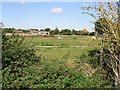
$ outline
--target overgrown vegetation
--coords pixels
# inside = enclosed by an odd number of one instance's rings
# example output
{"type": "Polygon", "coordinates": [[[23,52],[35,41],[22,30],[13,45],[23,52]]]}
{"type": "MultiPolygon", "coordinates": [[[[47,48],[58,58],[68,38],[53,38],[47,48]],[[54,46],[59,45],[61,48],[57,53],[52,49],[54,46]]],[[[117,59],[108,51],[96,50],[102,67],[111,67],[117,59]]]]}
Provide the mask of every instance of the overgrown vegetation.
{"type": "Polygon", "coordinates": [[[3,81],[2,85],[3,89],[8,88],[25,88],[30,86],[29,79],[30,76],[31,78],[31,72],[28,70],[34,66],[32,65],[36,65],[36,63],[40,62],[40,58],[35,54],[35,51],[33,47],[26,45],[23,43],[24,38],[19,36],[17,36],[14,34],[11,36],[6,36],[3,30],[2,37],[2,70],[3,68],[2,73],[3,77],[2,81],[3,81]]]}
{"type": "Polygon", "coordinates": [[[86,14],[88,14],[93,17],[94,17],[96,21],[97,20],[95,23],[96,27],[95,29],[98,34],[102,34],[103,38],[101,40],[101,46],[99,50],[99,56],[100,66],[106,71],[106,75],[110,76],[108,77],[113,79],[111,80],[113,81],[115,86],[118,87],[116,86],[120,87],[120,1],[117,2],[114,2],[98,3],[98,6],[92,7],[94,6],[91,6],[83,8],[85,10],[87,10],[86,14]],[[93,10],[93,12],[95,11],[95,13],[93,13],[90,12],[90,10],[93,10]]]}
{"type": "MultiPolygon", "coordinates": [[[[99,5],[100,6],[93,8],[99,12],[99,18],[96,18],[93,14],[89,13],[86,13],[93,16],[97,20],[96,24],[96,28],[95,28],[98,33],[103,35],[104,36],[100,39],[101,43],[99,48],[97,47],[93,49],[95,50],[89,50],[88,49],[89,53],[82,53],[79,57],[72,59],[69,58],[71,53],[69,50],[62,58],[50,59],[46,59],[47,55],[44,57],[37,55],[36,56],[36,52],[35,47],[28,44],[28,41],[24,41],[24,37],[20,36],[17,35],[13,33],[12,35],[6,36],[5,32],[9,32],[7,31],[3,31],[2,36],[2,68],[2,76],[3,74],[2,83],[2,88],[5,89],[12,88],[16,89],[21,88],[71,88],[108,88],[120,86],[120,54],[119,56],[120,50],[120,30],[119,26],[120,18],[119,12],[117,16],[116,12],[116,8],[114,8],[115,3],[107,3],[109,9],[105,9],[105,6],[101,3],[99,3],[99,5]]],[[[88,41],[88,37],[86,40],[85,38],[77,43],[78,44],[74,43],[80,38],[78,37],[73,37],[66,40],[68,41],[61,40],[59,44],[56,40],[55,42],[55,37],[50,37],[53,38],[50,43],[47,38],[47,41],[45,41],[45,36],[43,41],[39,38],[38,37],[37,41],[33,41],[35,45],[48,46],[58,46],[60,45],[62,49],[69,47],[71,46],[69,45],[81,45],[94,46],[94,44],[99,46],[99,43],[95,44],[95,40],[90,41],[92,42],[87,43],[84,41],[88,41]],[[73,41],[74,42],[70,43],[72,39],[73,41]]],[[[64,35],[71,35],[71,31],[69,30],[63,30],[64,35]],[[68,31],[67,33],[65,32],[68,31]]],[[[56,27],[56,32],[52,31],[55,32],[52,34],[57,34],[60,32],[59,31],[56,27]]],[[[50,31],[50,29],[46,27],[46,31],[50,31]]],[[[86,30],[84,30],[86,35],[88,35],[88,31],[86,34],[86,30]]],[[[89,7],[87,7],[87,10],[92,9],[89,7]]],[[[72,33],[79,33],[74,31],[72,33]]],[[[52,50],[51,48],[47,48],[47,49],[52,50]]],[[[118,6],[119,8],[119,4],[117,4],[118,6]]],[[[32,37],[33,39],[36,37],[32,37]]],[[[29,43],[33,44],[32,42],[29,43]]],[[[62,52],[57,51],[60,53],[62,52]]]]}
{"type": "Polygon", "coordinates": [[[2,39],[3,41],[2,43],[3,53],[2,57],[3,61],[3,65],[2,76],[3,74],[2,87],[3,89],[12,88],[16,89],[19,88],[86,88],[106,87],[110,87],[110,83],[109,85],[106,80],[104,80],[98,72],[94,72],[94,68],[92,68],[88,63],[87,65],[87,61],[78,58],[74,60],[70,60],[68,59],[69,55],[69,53],[64,56],[66,57],[54,59],[48,59],[50,60],[40,57],[36,56],[34,47],[32,47],[24,42],[24,37],[18,36],[17,37],[14,33],[12,36],[6,36],[3,31],[3,35],[2,39]],[[92,74],[89,73],[93,72],[92,73],[92,74]]]}

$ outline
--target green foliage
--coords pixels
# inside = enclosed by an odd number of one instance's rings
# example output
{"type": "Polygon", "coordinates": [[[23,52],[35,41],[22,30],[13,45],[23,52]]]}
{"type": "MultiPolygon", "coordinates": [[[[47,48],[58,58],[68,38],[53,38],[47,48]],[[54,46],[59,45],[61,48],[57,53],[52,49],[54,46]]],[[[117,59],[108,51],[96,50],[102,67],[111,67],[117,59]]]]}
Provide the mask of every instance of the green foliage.
{"type": "Polygon", "coordinates": [[[41,46],[54,46],[52,43],[46,42],[41,42],[41,46]]]}
{"type": "Polygon", "coordinates": [[[69,45],[66,43],[61,43],[57,46],[60,46],[60,48],[69,48],[69,45]]]}
{"type": "Polygon", "coordinates": [[[91,36],[95,36],[95,32],[92,32],[88,35],[91,36]]]}
{"type": "Polygon", "coordinates": [[[73,29],[72,32],[73,35],[81,35],[81,31],[77,31],[73,29]]]}
{"type": "MultiPolygon", "coordinates": [[[[97,69],[97,74],[102,76],[102,79],[106,81],[104,85],[104,87],[113,87],[114,83],[114,81],[112,77],[111,76],[111,71],[112,73],[111,68],[108,68],[105,63],[106,62],[102,62],[101,64],[100,57],[101,59],[100,52],[98,49],[95,49],[88,52],[90,53],[87,55],[83,54],[80,58],[83,62],[85,62],[89,63],[92,67],[92,68],[97,69]],[[104,68],[100,66],[103,65],[104,65],[104,68]]],[[[110,61],[110,58],[109,59],[110,61]]]]}
{"type": "Polygon", "coordinates": [[[45,31],[48,31],[46,32],[50,31],[50,28],[45,28],[44,32],[45,31]]]}
{"type": "Polygon", "coordinates": [[[50,36],[53,37],[54,35],[54,30],[51,30],[50,32],[50,36]]]}
{"type": "Polygon", "coordinates": [[[73,30],[67,29],[62,29],[60,32],[58,28],[54,29],[56,30],[51,30],[50,33],[51,36],[58,35],[88,35],[90,33],[86,32],[83,32],[79,30],[79,31],[72,29],[73,30]]]}
{"type": "Polygon", "coordinates": [[[29,81],[28,77],[31,76],[30,71],[29,73],[29,68],[36,64],[38,61],[39,63],[40,58],[36,56],[35,51],[35,49],[34,48],[23,43],[24,38],[19,36],[14,35],[14,34],[11,36],[6,36],[4,32],[3,31],[2,42],[2,64],[3,72],[2,70],[3,77],[3,81],[2,85],[3,89],[8,88],[25,88],[29,87],[32,82],[29,81]]]}
{"type": "Polygon", "coordinates": [[[23,33],[29,33],[31,31],[27,30],[23,30],[23,33]]]}
{"type": "MultiPolygon", "coordinates": [[[[94,75],[90,77],[86,77],[85,73],[84,73],[79,70],[81,65],[83,64],[81,61],[81,57],[79,60],[73,61],[68,60],[68,56],[69,57],[71,52],[69,51],[62,59],[58,58],[53,60],[53,59],[47,60],[43,58],[38,57],[35,53],[36,51],[35,49],[24,42],[24,37],[14,35],[14,34],[11,36],[7,36],[3,33],[2,41],[3,56],[2,54],[3,64],[3,69],[2,73],[3,77],[2,83],[3,89],[12,88],[17,89],[22,88],[26,89],[24,88],[94,88],[105,87],[106,85],[106,81],[103,81],[102,76],[101,78],[100,74],[95,73],[94,75]],[[74,62],[74,64],[72,67],[71,63],[69,66],[69,62],[74,62]]],[[[63,47],[68,47],[67,44],[61,43],[58,45],[63,45],[63,47]]],[[[88,58],[84,53],[84,59],[88,58]]],[[[77,40],[75,39],[71,38],[74,40],[77,40]]]]}
{"type": "Polygon", "coordinates": [[[71,30],[67,29],[63,29],[60,33],[63,35],[71,35],[72,34],[71,30]]]}
{"type": "Polygon", "coordinates": [[[100,55],[98,54],[100,54],[99,50],[96,49],[94,50],[89,51],[89,55],[88,53],[89,59],[88,60],[90,64],[91,64],[93,68],[97,68],[100,64],[100,55]]]}
{"type": "Polygon", "coordinates": [[[34,83],[31,87],[34,88],[89,88],[98,87],[102,87],[102,85],[106,82],[102,81],[102,80],[100,76],[98,75],[93,75],[95,76],[88,78],[90,77],[85,77],[85,76],[82,72],[75,70],[77,68],[70,68],[65,65],[66,60],[62,60],[63,59],[59,60],[49,60],[49,63],[48,60],[43,60],[41,64],[41,67],[39,72],[37,72],[36,76],[33,78],[35,82],[34,83]]]}
{"type": "Polygon", "coordinates": [[[57,35],[59,34],[59,32],[58,28],[55,28],[55,30],[51,30],[50,32],[50,36],[54,37],[52,36],[57,35]]]}
{"type": "Polygon", "coordinates": [[[55,27],[54,34],[59,34],[59,30],[60,29],[56,28],[55,27]]]}
{"type": "Polygon", "coordinates": [[[3,28],[3,31],[6,33],[11,33],[15,31],[15,29],[13,28],[3,28]]]}

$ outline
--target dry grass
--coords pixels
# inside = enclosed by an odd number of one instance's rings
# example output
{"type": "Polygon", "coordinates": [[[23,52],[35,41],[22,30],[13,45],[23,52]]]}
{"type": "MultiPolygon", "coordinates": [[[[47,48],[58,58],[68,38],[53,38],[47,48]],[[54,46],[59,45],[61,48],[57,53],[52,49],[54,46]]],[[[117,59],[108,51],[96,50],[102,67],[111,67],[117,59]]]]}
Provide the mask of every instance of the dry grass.
{"type": "Polygon", "coordinates": [[[76,66],[73,60],[67,60],[65,63],[66,67],[70,68],[74,68],[76,66]]]}
{"type": "Polygon", "coordinates": [[[96,70],[92,68],[89,64],[85,63],[83,63],[80,67],[81,71],[87,76],[85,77],[90,77],[94,74],[96,70]]]}

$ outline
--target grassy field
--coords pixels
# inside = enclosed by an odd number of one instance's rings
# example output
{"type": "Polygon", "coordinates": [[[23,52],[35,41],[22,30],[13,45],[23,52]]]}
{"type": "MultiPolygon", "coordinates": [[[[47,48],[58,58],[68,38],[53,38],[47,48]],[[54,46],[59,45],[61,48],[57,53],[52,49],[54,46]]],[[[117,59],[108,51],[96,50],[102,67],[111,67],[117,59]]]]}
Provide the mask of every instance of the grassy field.
{"type": "Polygon", "coordinates": [[[34,36],[32,37],[25,37],[25,41],[34,45],[37,46],[37,50],[36,54],[46,58],[47,59],[52,59],[63,58],[72,59],[79,58],[82,54],[86,54],[91,50],[97,48],[97,47],[99,44],[99,40],[94,40],[89,36],[61,36],[61,39],[58,39],[57,35],[56,37],[44,37],[34,36]],[[51,47],[42,47],[43,46],[53,46],[51,47]],[[53,47],[56,46],[58,47],[53,47]],[[41,47],[39,47],[40,45],[41,47]]]}
{"type": "MultiPolygon", "coordinates": [[[[10,66],[8,62],[6,62],[9,66],[4,69],[4,73],[3,84],[5,88],[8,87],[21,87],[26,88],[26,87],[38,89],[36,88],[92,88],[107,87],[111,87],[112,84],[108,82],[109,81],[103,79],[102,71],[98,68],[99,64],[98,58],[96,54],[96,52],[90,54],[95,54],[95,57],[87,56],[89,51],[92,50],[96,50],[94,49],[98,47],[100,41],[99,39],[95,40],[94,41],[91,37],[85,36],[87,37],[77,36],[62,36],[61,40],[57,38],[59,37],[41,37],[36,36],[32,37],[25,37],[24,44],[23,44],[19,42],[22,38],[18,39],[20,37],[13,37],[11,41],[11,39],[6,41],[3,46],[5,46],[6,51],[8,53],[4,53],[4,59],[11,61],[11,62],[10,66]],[[33,53],[33,49],[29,49],[32,48],[28,45],[30,44],[35,46],[37,51],[33,53]],[[7,45],[11,45],[11,47],[6,48],[7,45]],[[40,55],[43,57],[38,57],[35,55],[40,55]],[[8,42],[11,44],[6,44],[6,42],[8,42]],[[18,40],[16,44],[16,39],[18,40]],[[7,54],[7,58],[5,57],[7,54]]],[[[4,42],[6,39],[5,37],[4,42]]]]}

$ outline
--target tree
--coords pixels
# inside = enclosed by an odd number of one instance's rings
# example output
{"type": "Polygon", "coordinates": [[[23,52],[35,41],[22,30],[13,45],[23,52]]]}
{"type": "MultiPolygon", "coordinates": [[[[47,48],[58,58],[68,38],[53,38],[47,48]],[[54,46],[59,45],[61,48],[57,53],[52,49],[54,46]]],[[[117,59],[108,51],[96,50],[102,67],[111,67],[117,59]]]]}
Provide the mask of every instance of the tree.
{"type": "Polygon", "coordinates": [[[54,34],[54,30],[51,30],[50,32],[50,36],[52,36],[53,38],[54,34]]]}
{"type": "Polygon", "coordinates": [[[54,31],[54,34],[59,34],[59,29],[56,27],[54,31]]]}
{"type": "Polygon", "coordinates": [[[73,28],[72,30],[72,34],[75,35],[76,32],[73,28]]]}
{"type": "Polygon", "coordinates": [[[7,33],[11,33],[15,31],[15,29],[13,28],[3,28],[4,32],[7,33]]]}
{"type": "Polygon", "coordinates": [[[113,79],[114,83],[114,85],[119,86],[120,86],[120,1],[118,2],[109,2],[103,3],[99,2],[98,5],[99,6],[92,7],[88,6],[90,7],[85,7],[82,9],[87,10],[89,11],[85,12],[84,13],[84,14],[88,14],[93,17],[94,17],[96,21],[97,20],[99,21],[99,25],[100,27],[102,26],[101,30],[104,36],[103,37],[101,40],[101,45],[99,50],[100,52],[100,63],[101,61],[100,66],[107,72],[108,72],[107,74],[113,79]],[[92,13],[88,10],[92,10],[96,12],[94,13],[92,13]],[[106,27],[107,24],[107,27],[110,27],[108,28],[106,28],[106,27]]]}
{"type": "Polygon", "coordinates": [[[29,33],[31,31],[27,30],[23,30],[23,33],[29,33]]]}
{"type": "Polygon", "coordinates": [[[91,36],[95,36],[95,32],[90,32],[89,36],[90,35],[91,36]]]}
{"type": "Polygon", "coordinates": [[[81,33],[81,31],[77,31],[75,30],[73,28],[71,33],[74,35],[80,35],[81,33]]]}
{"type": "Polygon", "coordinates": [[[50,28],[45,28],[45,31],[50,31],[50,28]]]}
{"type": "Polygon", "coordinates": [[[44,31],[44,29],[40,29],[40,31],[44,31]]]}
{"type": "Polygon", "coordinates": [[[63,31],[62,29],[60,33],[64,35],[71,35],[72,34],[71,30],[67,29],[63,29],[63,31]]]}
{"type": "Polygon", "coordinates": [[[50,32],[50,36],[54,37],[52,36],[59,34],[59,30],[56,26],[55,30],[51,30],[50,32]]]}

